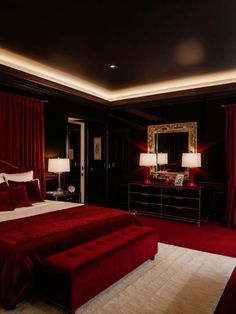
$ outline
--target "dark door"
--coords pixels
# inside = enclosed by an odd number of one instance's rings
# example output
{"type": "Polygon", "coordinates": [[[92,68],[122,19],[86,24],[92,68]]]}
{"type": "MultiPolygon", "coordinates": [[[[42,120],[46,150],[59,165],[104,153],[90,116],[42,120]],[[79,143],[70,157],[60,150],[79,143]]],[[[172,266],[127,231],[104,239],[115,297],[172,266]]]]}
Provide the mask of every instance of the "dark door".
{"type": "Polygon", "coordinates": [[[101,204],[106,205],[106,191],[107,187],[106,176],[106,134],[105,125],[97,122],[90,122],[88,128],[88,180],[87,184],[88,188],[88,197],[87,202],[91,204],[101,204]]]}
{"type": "Polygon", "coordinates": [[[109,133],[109,150],[108,173],[108,190],[109,204],[114,207],[118,207],[127,208],[128,179],[129,171],[129,129],[124,129],[111,130],[109,133]]]}
{"type": "Polygon", "coordinates": [[[77,191],[81,192],[80,191],[81,187],[80,186],[80,178],[81,174],[80,172],[81,166],[80,168],[81,163],[80,156],[81,156],[80,152],[81,142],[81,128],[79,124],[73,124],[69,123],[68,126],[68,153],[70,160],[70,171],[68,174],[68,181],[70,185],[74,185],[77,191]]]}

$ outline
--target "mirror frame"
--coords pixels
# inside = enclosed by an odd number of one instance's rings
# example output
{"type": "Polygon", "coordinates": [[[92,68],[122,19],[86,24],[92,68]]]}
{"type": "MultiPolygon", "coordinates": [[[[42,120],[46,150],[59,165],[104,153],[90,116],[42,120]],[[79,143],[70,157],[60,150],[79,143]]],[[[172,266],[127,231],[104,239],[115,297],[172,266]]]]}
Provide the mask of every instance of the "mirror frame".
{"type": "MultiPolygon", "coordinates": [[[[151,153],[158,153],[155,146],[155,135],[161,133],[169,133],[184,132],[188,132],[188,152],[193,152],[193,153],[197,151],[197,122],[185,122],[181,123],[161,124],[154,125],[151,125],[147,127],[147,136],[148,152],[151,153]]],[[[150,176],[153,178],[160,178],[167,179],[167,178],[176,176],[179,173],[184,173],[186,178],[187,176],[188,178],[188,171],[181,172],[177,172],[157,171],[157,169],[155,166],[151,166],[150,169],[150,176]]]]}

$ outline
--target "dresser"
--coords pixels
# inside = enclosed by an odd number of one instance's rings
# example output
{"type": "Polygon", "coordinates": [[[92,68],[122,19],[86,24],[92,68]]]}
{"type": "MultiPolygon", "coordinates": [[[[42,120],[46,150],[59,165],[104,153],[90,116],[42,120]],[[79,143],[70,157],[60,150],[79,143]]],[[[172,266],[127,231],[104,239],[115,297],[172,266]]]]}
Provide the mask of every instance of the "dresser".
{"type": "Polygon", "coordinates": [[[128,190],[128,205],[129,211],[151,216],[184,221],[189,222],[196,223],[200,226],[202,219],[201,205],[202,201],[202,193],[203,187],[201,186],[192,187],[186,186],[177,186],[158,183],[148,183],[136,182],[134,183],[129,183],[128,190]]]}

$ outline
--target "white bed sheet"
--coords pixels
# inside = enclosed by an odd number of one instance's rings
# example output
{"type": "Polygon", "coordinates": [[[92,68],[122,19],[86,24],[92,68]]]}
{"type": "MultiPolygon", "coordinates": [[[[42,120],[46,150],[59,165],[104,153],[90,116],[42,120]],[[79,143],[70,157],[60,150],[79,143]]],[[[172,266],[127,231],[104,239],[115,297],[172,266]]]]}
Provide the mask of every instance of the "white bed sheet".
{"type": "Polygon", "coordinates": [[[55,201],[45,200],[45,202],[35,203],[32,206],[28,207],[21,207],[16,209],[12,211],[0,211],[0,222],[17,219],[26,217],[33,216],[49,212],[58,211],[56,210],[61,210],[78,206],[81,206],[85,204],[79,203],[73,203],[69,202],[55,201]]]}

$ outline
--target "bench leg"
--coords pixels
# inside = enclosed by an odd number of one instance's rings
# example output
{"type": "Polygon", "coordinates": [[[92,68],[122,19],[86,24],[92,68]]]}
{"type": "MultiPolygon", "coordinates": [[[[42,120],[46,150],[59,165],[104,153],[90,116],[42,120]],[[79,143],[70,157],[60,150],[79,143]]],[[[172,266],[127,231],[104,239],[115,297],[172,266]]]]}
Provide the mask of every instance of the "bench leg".
{"type": "Polygon", "coordinates": [[[155,261],[155,254],[154,256],[149,259],[153,261],[154,259],[155,261]]]}

